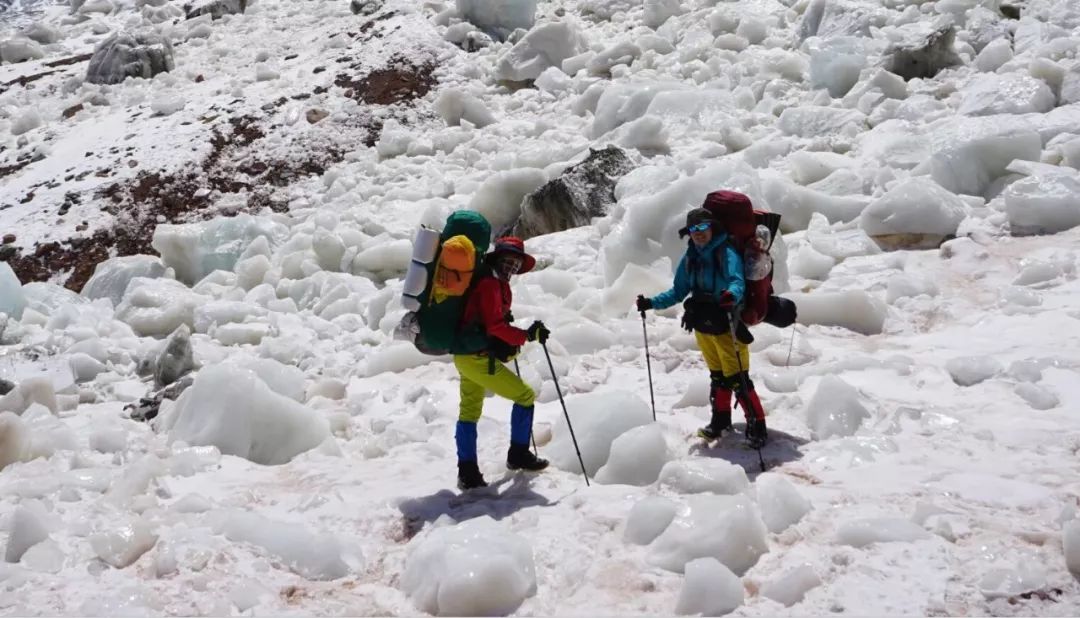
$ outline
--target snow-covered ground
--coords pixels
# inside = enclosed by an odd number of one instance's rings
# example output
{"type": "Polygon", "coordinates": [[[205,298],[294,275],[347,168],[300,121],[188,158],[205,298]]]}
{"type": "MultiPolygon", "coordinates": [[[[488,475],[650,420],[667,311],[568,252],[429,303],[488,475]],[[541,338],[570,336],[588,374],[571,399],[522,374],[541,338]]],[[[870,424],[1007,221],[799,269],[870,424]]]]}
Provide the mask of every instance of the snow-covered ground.
{"type": "Polygon", "coordinates": [[[237,15],[186,20],[179,1],[88,0],[43,7],[38,25],[0,23],[0,51],[30,59],[0,66],[0,229],[4,254],[29,283],[0,265],[0,377],[16,385],[0,399],[0,611],[3,615],[506,614],[916,614],[1075,615],[1080,612],[1080,381],[1080,228],[1080,12],[1073,1],[973,2],[579,0],[523,3],[359,2],[259,0],[237,15]],[[590,225],[527,240],[539,267],[514,281],[516,322],[543,319],[554,332],[547,349],[592,482],[586,487],[544,350],[528,344],[519,365],[538,395],[536,439],[555,467],[535,477],[505,471],[510,403],[490,398],[479,426],[481,467],[494,490],[464,498],[454,489],[457,382],[453,365],[393,339],[414,230],[463,207],[482,211],[498,229],[514,225],[523,198],[599,147],[623,147],[635,168],[615,185],[616,204],[590,225]],[[650,409],[642,326],[632,299],[669,286],[684,212],[714,188],[736,188],[785,218],[775,284],[801,308],[795,329],[754,328],[752,372],[769,415],[768,473],[735,438],[704,450],[689,435],[708,418],[707,371],[675,308],[646,319],[658,418],[650,409]],[[83,80],[94,48],[119,29],[155,29],[174,46],[174,69],[155,77],[99,86],[83,80]],[[133,405],[192,365],[195,380],[150,423],[131,419],[133,405]],[[946,44],[920,55],[909,48],[936,30],[946,44]],[[905,80],[900,73],[929,64],[940,73],[905,80]]]}

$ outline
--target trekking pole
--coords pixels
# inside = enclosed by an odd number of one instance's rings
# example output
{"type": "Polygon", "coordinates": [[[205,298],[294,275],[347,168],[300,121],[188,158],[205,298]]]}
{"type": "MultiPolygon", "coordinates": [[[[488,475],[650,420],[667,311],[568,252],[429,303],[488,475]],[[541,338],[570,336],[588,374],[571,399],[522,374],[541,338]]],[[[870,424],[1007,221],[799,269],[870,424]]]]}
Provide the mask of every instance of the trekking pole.
{"type": "MultiPolygon", "coordinates": [[[[536,444],[534,435],[530,426],[530,437],[533,447],[534,455],[538,455],[538,450],[536,444]]],[[[520,380],[521,377],[520,368],[517,359],[515,356],[514,360],[515,372],[520,380]]]]}
{"type": "MultiPolygon", "coordinates": [[[[729,313],[729,331],[731,335],[733,346],[733,352],[737,360],[739,370],[739,374],[744,401],[741,402],[744,409],[744,413],[751,412],[756,418],[757,410],[750,410],[747,404],[749,401],[749,386],[747,380],[746,373],[742,367],[741,358],[738,349],[738,342],[736,334],[736,319],[734,311],[729,313]]],[[[763,459],[760,442],[755,441],[755,445],[759,459],[760,466],[762,472],[766,472],[766,465],[763,459]]],[[[747,422],[750,422],[748,417],[747,422]]]]}
{"type": "Polygon", "coordinates": [[[545,343],[541,343],[559,398],[564,413],[579,462],[581,465],[587,486],[590,485],[587,473],[573,429],[557,379],[551,358],[545,343]]]}
{"type": "Polygon", "coordinates": [[[656,413],[652,378],[651,373],[651,363],[648,342],[645,311],[640,311],[641,315],[643,327],[643,334],[646,356],[648,379],[650,394],[650,400],[652,408],[653,421],[656,422],[656,413]]]}

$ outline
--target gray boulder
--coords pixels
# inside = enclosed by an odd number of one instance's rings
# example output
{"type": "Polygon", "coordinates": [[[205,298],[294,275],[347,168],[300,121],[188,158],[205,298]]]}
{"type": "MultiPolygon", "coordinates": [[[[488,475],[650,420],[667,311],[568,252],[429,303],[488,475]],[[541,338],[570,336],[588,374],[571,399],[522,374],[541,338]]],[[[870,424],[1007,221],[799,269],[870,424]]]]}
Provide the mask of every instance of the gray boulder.
{"type": "Polygon", "coordinates": [[[248,0],[197,0],[184,5],[184,11],[187,19],[191,19],[205,15],[210,15],[213,20],[219,19],[228,14],[240,14],[245,12],[248,0]]]}
{"type": "Polygon", "coordinates": [[[166,387],[158,390],[134,403],[126,405],[124,409],[128,412],[131,419],[136,421],[149,422],[158,416],[162,404],[165,399],[176,401],[183,392],[193,384],[195,378],[190,374],[182,377],[166,387]]]}
{"type": "Polygon", "coordinates": [[[382,8],[382,0],[350,0],[350,9],[353,14],[365,16],[372,15],[382,8]]]}
{"type": "Polygon", "coordinates": [[[173,51],[171,43],[163,37],[153,32],[138,33],[118,32],[99,44],[90,60],[85,81],[97,84],[119,84],[129,77],[139,77],[148,79],[160,73],[170,71],[174,68],[173,51]]]}
{"type": "Polygon", "coordinates": [[[522,213],[513,229],[513,234],[524,239],[588,225],[593,217],[604,216],[615,201],[614,188],[619,179],[634,168],[624,150],[611,146],[600,150],[592,150],[585,160],[569,168],[559,176],[525,197],[522,207],[522,213]]]}
{"type": "Polygon", "coordinates": [[[191,332],[186,324],[177,328],[169,337],[164,348],[158,357],[154,369],[154,375],[155,387],[160,388],[167,386],[193,370],[194,366],[192,345],[190,340],[191,332]]]}
{"type": "Polygon", "coordinates": [[[955,28],[950,23],[938,22],[929,34],[915,37],[911,40],[894,45],[886,53],[884,60],[884,68],[908,81],[915,78],[931,78],[943,69],[961,64],[962,60],[954,50],[955,28]]]}
{"type": "Polygon", "coordinates": [[[16,385],[13,382],[0,378],[0,396],[6,395],[14,389],[16,385]]]}
{"type": "Polygon", "coordinates": [[[458,46],[467,52],[474,52],[492,46],[495,42],[490,36],[480,31],[474,31],[466,34],[462,42],[458,46]]]}

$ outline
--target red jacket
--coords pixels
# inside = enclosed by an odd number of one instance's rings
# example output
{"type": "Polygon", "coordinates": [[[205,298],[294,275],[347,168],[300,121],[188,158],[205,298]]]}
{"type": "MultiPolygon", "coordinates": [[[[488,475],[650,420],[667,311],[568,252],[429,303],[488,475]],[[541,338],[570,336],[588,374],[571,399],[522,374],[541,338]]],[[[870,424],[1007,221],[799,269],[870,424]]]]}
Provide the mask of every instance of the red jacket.
{"type": "Polygon", "coordinates": [[[488,336],[494,336],[511,345],[516,346],[524,345],[527,340],[527,334],[525,330],[510,325],[506,318],[511,311],[512,293],[508,283],[494,276],[486,276],[478,281],[469,296],[462,318],[462,325],[477,323],[482,325],[488,336]]]}

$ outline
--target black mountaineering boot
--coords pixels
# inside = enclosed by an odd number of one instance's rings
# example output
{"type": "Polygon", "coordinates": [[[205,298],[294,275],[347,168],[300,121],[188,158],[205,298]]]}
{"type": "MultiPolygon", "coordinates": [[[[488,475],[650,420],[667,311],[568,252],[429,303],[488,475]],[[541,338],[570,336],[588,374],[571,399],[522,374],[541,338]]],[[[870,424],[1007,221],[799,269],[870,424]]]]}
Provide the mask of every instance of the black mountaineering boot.
{"type": "Polygon", "coordinates": [[[720,371],[712,371],[709,398],[711,410],[710,424],[698,430],[698,436],[708,441],[719,439],[723,431],[728,430],[732,427],[731,412],[731,401],[732,391],[728,388],[727,380],[720,371]]]}
{"type": "Polygon", "coordinates": [[[749,378],[749,374],[745,373],[741,376],[742,388],[737,396],[746,416],[746,437],[750,444],[756,448],[763,446],[768,440],[764,409],[753,383],[749,378]]]}
{"type": "Polygon", "coordinates": [[[458,488],[464,490],[488,486],[480,471],[476,461],[458,461],[458,488]]]}
{"type": "Polygon", "coordinates": [[[530,450],[528,444],[517,444],[511,443],[508,453],[506,465],[509,470],[515,470],[538,471],[545,469],[549,463],[547,460],[539,458],[530,450]]]}
{"type": "Polygon", "coordinates": [[[710,423],[698,430],[698,436],[708,441],[712,441],[720,438],[725,430],[730,430],[732,426],[731,415],[731,410],[723,411],[713,412],[710,423]]]}
{"type": "Polygon", "coordinates": [[[768,441],[768,436],[765,418],[759,419],[747,419],[746,437],[751,446],[756,448],[762,446],[768,441]]]}

